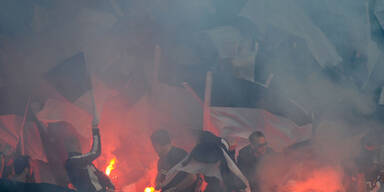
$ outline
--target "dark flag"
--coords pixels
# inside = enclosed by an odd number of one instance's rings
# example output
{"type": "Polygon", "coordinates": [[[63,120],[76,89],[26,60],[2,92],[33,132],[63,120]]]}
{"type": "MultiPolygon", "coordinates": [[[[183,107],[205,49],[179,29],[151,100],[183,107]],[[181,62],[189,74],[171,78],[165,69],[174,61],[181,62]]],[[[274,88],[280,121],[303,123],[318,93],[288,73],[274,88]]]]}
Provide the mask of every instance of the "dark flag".
{"type": "Polygon", "coordinates": [[[85,58],[83,52],[81,52],[67,59],[58,65],[53,68],[45,74],[45,78],[51,85],[55,87],[58,92],[68,100],[72,102],[76,101],[80,97],[89,90],[91,89],[91,83],[90,76],[85,63],[85,58]]]}
{"type": "MultiPolygon", "coordinates": [[[[272,88],[268,88],[253,82],[233,77],[229,75],[217,74],[213,74],[213,80],[211,98],[211,107],[216,107],[248,108],[260,108],[276,115],[282,116],[291,120],[300,126],[311,123],[311,116],[305,112],[302,108],[291,100],[283,96],[279,91],[272,88]]],[[[204,88],[198,85],[190,84],[196,91],[202,99],[204,95],[204,88]]]]}
{"type": "Polygon", "coordinates": [[[10,86],[5,86],[0,88],[0,115],[6,115],[13,114],[17,115],[22,116],[24,115],[27,104],[28,104],[29,96],[28,94],[24,94],[21,89],[16,88],[18,87],[10,86]]]}
{"type": "MultiPolygon", "coordinates": [[[[44,101],[40,98],[38,98],[30,92],[24,87],[14,85],[12,86],[9,85],[4,87],[0,88],[0,115],[12,115],[16,117],[8,116],[4,116],[1,121],[0,126],[0,139],[15,147],[18,154],[27,154],[32,157],[36,159],[45,160],[45,154],[41,150],[42,145],[40,141],[39,134],[39,129],[33,124],[29,123],[34,121],[35,117],[30,109],[32,102],[35,107],[37,107],[36,104],[41,104],[40,109],[43,107],[44,101]],[[18,144],[14,145],[16,141],[18,144]]],[[[35,110],[40,110],[36,108],[35,108],[35,110]]]]}

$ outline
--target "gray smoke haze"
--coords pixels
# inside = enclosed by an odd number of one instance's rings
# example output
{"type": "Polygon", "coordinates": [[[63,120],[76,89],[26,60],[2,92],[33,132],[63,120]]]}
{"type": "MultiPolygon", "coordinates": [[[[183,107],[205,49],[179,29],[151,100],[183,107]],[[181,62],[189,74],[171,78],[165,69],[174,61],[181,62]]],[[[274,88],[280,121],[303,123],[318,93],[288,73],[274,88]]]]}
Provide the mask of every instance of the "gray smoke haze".
{"type": "MultiPolygon", "coordinates": [[[[279,90],[281,94],[297,102],[309,113],[313,113],[316,121],[316,136],[314,140],[318,160],[326,164],[337,165],[356,156],[359,138],[371,129],[380,128],[381,124],[370,118],[376,110],[375,90],[379,85],[370,76],[383,57],[382,51],[371,37],[368,2],[359,0],[321,0],[247,0],[240,1],[220,0],[96,0],[41,0],[27,1],[1,0],[0,5],[0,86],[10,84],[20,84],[37,95],[51,99],[58,99],[39,89],[44,82],[41,76],[62,61],[81,51],[85,52],[87,64],[94,80],[101,83],[95,85],[97,104],[105,123],[102,132],[106,138],[104,142],[109,153],[124,159],[129,159],[129,152],[139,154],[137,150],[125,150],[124,146],[132,146],[141,140],[148,158],[136,157],[144,162],[125,162],[127,167],[141,166],[140,170],[129,170],[132,178],[126,178],[124,186],[136,182],[145,175],[137,172],[151,172],[152,161],[156,158],[147,138],[154,129],[163,128],[171,130],[177,144],[190,149],[193,144],[190,131],[202,128],[202,106],[184,87],[174,87],[163,84],[154,88],[155,60],[155,46],[159,45],[162,49],[159,76],[174,78],[181,76],[194,77],[193,72],[178,70],[175,66],[217,70],[229,63],[238,77],[264,84],[270,74],[275,75],[269,86],[279,90]],[[116,143],[108,141],[120,136],[116,143]]],[[[85,137],[89,137],[88,129],[83,128],[92,117],[88,114],[82,115],[81,122],[73,115],[61,115],[45,117],[47,121],[67,117],[85,137]]],[[[99,162],[102,168],[106,162],[99,162]]],[[[111,157],[107,154],[105,161],[111,157]]],[[[86,105],[87,97],[84,102],[82,106],[86,105]]]]}

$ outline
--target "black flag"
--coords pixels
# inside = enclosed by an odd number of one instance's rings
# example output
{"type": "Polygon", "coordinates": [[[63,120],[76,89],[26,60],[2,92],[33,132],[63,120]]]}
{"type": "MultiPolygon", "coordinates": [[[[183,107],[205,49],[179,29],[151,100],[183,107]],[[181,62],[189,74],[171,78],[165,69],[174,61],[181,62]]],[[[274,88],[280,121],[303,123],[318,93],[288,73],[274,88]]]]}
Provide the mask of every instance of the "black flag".
{"type": "Polygon", "coordinates": [[[89,73],[86,66],[83,52],[81,52],[67,59],[58,65],[53,68],[45,74],[45,78],[49,83],[55,87],[58,92],[68,100],[72,102],[75,101],[89,90],[91,89],[91,82],[89,73]]]}
{"type": "MultiPolygon", "coordinates": [[[[288,98],[284,97],[279,91],[271,88],[268,88],[253,82],[236,78],[230,75],[217,74],[213,74],[213,80],[211,98],[211,106],[216,107],[250,108],[260,108],[276,115],[282,116],[291,120],[300,126],[311,123],[312,119],[310,115],[306,112],[298,105],[288,98]]],[[[203,98],[204,94],[204,88],[196,84],[190,83],[200,97],[203,98]]]]}

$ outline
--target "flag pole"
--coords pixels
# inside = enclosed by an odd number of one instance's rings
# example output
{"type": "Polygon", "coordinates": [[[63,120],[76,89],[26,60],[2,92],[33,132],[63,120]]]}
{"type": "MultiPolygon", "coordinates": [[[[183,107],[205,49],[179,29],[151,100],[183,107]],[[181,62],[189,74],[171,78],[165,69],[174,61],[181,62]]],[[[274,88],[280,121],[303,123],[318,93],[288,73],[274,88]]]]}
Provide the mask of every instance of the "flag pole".
{"type": "Polygon", "coordinates": [[[91,90],[90,90],[92,106],[93,117],[92,124],[92,128],[94,127],[98,127],[99,123],[100,123],[100,119],[97,108],[95,100],[94,90],[92,81],[90,73],[87,75],[89,75],[90,85],[91,90]]]}
{"type": "Polygon", "coordinates": [[[159,68],[161,60],[161,49],[159,45],[157,45],[155,46],[154,55],[154,63],[152,77],[152,83],[151,87],[152,93],[155,90],[158,84],[159,78],[159,68]]]}
{"type": "Polygon", "coordinates": [[[154,110],[155,106],[155,95],[157,91],[159,83],[159,68],[161,61],[161,59],[162,51],[160,46],[156,44],[154,48],[153,63],[152,70],[148,78],[151,83],[150,86],[150,90],[148,96],[148,108],[147,115],[148,115],[149,125],[148,125],[150,130],[156,129],[156,123],[157,119],[156,114],[154,110]],[[154,119],[155,121],[150,120],[149,119],[154,119]]]}
{"type": "MultiPolygon", "coordinates": [[[[87,73],[90,85],[90,92],[92,108],[92,113],[93,118],[92,123],[92,127],[97,127],[99,124],[100,120],[95,100],[93,84],[90,71],[88,66],[86,64],[87,70],[85,70],[89,73],[87,73]]],[[[86,61],[87,59],[86,54],[82,53],[84,54],[84,60],[86,61]]]]}
{"type": "Polygon", "coordinates": [[[203,130],[210,130],[210,123],[211,125],[210,118],[210,107],[211,101],[212,83],[212,72],[210,71],[208,71],[206,75],[205,93],[204,98],[204,103],[203,120],[203,130]]]}
{"type": "Polygon", "coordinates": [[[25,109],[23,118],[20,130],[19,142],[20,146],[20,151],[21,155],[24,155],[25,154],[24,145],[24,130],[27,119],[28,114],[31,100],[31,96],[29,96],[27,102],[25,109]]]}
{"type": "Polygon", "coordinates": [[[149,77],[151,83],[150,88],[149,101],[152,106],[155,101],[154,100],[154,94],[155,94],[159,84],[159,68],[161,60],[161,56],[162,52],[161,53],[161,48],[159,45],[155,45],[154,54],[153,66],[152,71],[151,77],[149,77]]]}
{"type": "MultiPolygon", "coordinates": [[[[193,89],[194,88],[191,88],[189,84],[186,82],[185,82],[182,84],[185,89],[190,93],[191,93],[191,94],[201,106],[203,109],[204,107],[204,102],[193,89]]],[[[210,113],[213,114],[217,115],[218,113],[216,111],[212,110],[210,110],[210,113]]]]}
{"type": "Polygon", "coordinates": [[[95,101],[94,91],[92,87],[91,89],[91,93],[90,91],[91,95],[92,106],[93,112],[93,118],[92,125],[93,127],[97,127],[98,126],[100,121],[99,116],[97,109],[97,107],[95,101]]]}
{"type": "Polygon", "coordinates": [[[193,89],[194,88],[191,88],[189,84],[186,82],[185,82],[182,84],[185,89],[190,93],[191,93],[191,94],[196,100],[197,101],[198,101],[201,106],[204,107],[204,102],[202,100],[193,89]]]}

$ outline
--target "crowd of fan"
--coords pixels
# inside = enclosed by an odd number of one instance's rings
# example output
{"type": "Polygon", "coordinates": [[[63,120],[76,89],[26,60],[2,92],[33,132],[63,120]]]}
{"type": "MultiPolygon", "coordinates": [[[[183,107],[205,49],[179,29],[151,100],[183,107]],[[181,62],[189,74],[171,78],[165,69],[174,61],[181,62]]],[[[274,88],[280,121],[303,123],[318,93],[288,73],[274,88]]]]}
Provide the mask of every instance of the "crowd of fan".
{"type": "MultiPolygon", "coordinates": [[[[258,178],[257,171],[260,167],[260,161],[269,156],[277,153],[269,146],[266,138],[262,132],[255,131],[249,135],[249,144],[237,151],[235,147],[230,144],[223,138],[219,137],[208,131],[199,131],[197,141],[190,153],[181,148],[174,146],[167,130],[155,130],[150,138],[154,149],[159,157],[157,168],[156,189],[163,192],[196,192],[200,191],[211,192],[258,192],[263,184],[258,178]]],[[[5,144],[1,145],[0,164],[1,172],[0,187],[1,191],[81,191],[85,192],[104,191],[117,191],[109,178],[95,167],[92,162],[101,154],[101,147],[99,130],[97,125],[93,125],[92,134],[93,143],[90,152],[82,155],[79,141],[73,137],[69,137],[66,141],[66,160],[62,166],[71,184],[72,187],[47,184],[35,183],[34,174],[31,168],[31,161],[29,157],[17,153],[5,144]]],[[[358,183],[368,183],[370,188],[376,188],[381,185],[384,152],[379,135],[369,134],[361,138],[361,154],[353,161],[354,167],[347,163],[344,167],[345,173],[345,188],[349,191],[364,192],[366,187],[360,188],[358,183]]],[[[310,141],[295,144],[287,148],[285,153],[301,147],[311,145],[310,141]]],[[[61,126],[71,126],[62,122],[61,126]]],[[[61,169],[59,164],[56,169],[61,169]]]]}

